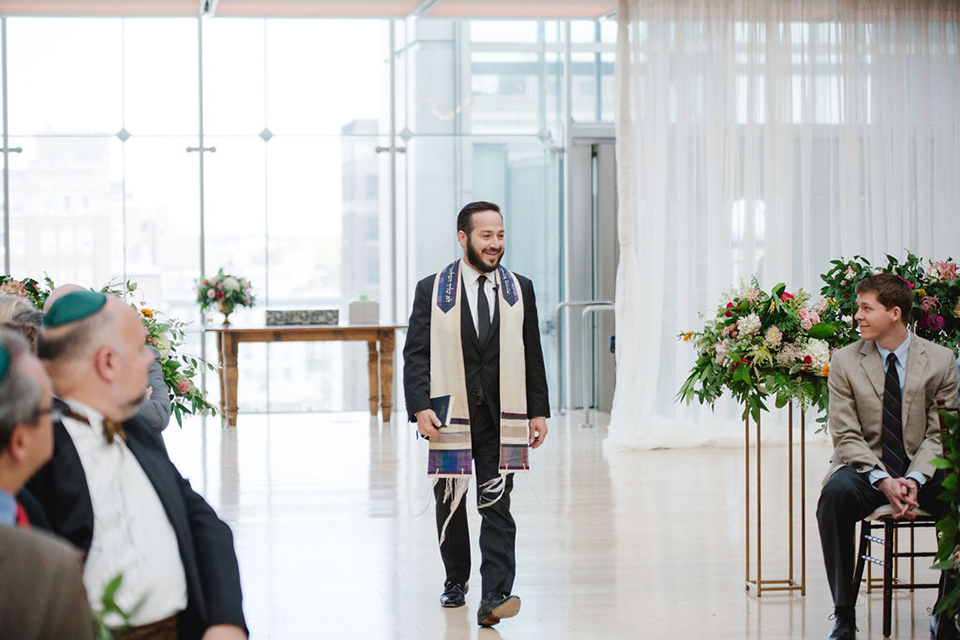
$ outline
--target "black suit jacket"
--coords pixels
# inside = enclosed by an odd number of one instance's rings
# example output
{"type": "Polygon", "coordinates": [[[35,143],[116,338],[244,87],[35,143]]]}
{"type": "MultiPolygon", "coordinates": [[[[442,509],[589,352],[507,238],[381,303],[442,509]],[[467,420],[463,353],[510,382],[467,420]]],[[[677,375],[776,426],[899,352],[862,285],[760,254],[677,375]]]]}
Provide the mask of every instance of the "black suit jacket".
{"type": "MultiPolygon", "coordinates": [[[[247,629],[243,614],[239,570],[231,530],[182,476],[169,458],[160,434],[135,417],[124,423],[128,447],[140,464],[157,493],[175,532],[187,583],[188,607],[179,617],[180,639],[200,638],[208,627],[217,624],[231,624],[247,629]]],[[[92,542],[94,521],[91,500],[85,474],[77,450],[62,423],[56,422],[54,426],[54,453],[52,459],[28,482],[28,489],[42,506],[54,533],[66,539],[86,554],[92,542]]]]}
{"type": "MultiPolygon", "coordinates": [[[[500,354],[499,329],[500,316],[498,304],[485,344],[481,345],[476,332],[465,293],[461,287],[461,338],[466,381],[472,423],[478,395],[485,400],[494,425],[499,425],[499,358],[500,354]]],[[[430,407],[430,342],[431,298],[437,273],[420,281],[417,285],[404,348],[404,389],[409,421],[416,421],[415,413],[430,407]]],[[[541,345],[534,287],[530,280],[518,274],[514,274],[519,282],[524,304],[524,318],[522,332],[524,347],[527,405],[527,418],[550,417],[548,393],[541,345]]]]}

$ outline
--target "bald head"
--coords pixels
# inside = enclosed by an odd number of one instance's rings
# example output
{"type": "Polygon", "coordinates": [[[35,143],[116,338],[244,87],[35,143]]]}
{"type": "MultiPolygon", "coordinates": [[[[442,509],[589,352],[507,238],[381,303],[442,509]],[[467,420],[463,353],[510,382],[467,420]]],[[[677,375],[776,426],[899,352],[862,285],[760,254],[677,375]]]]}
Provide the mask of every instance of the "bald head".
{"type": "Polygon", "coordinates": [[[52,327],[43,326],[38,341],[38,354],[51,376],[56,394],[66,399],[76,399],[99,411],[109,418],[120,421],[131,416],[144,397],[147,381],[147,369],[153,357],[145,345],[145,330],[137,312],[118,298],[108,295],[102,307],[81,319],[52,327]]]}
{"type": "Polygon", "coordinates": [[[58,287],[51,292],[44,304],[43,311],[47,312],[54,303],[60,298],[69,293],[77,291],[82,291],[87,289],[76,284],[68,283],[58,287]]]}

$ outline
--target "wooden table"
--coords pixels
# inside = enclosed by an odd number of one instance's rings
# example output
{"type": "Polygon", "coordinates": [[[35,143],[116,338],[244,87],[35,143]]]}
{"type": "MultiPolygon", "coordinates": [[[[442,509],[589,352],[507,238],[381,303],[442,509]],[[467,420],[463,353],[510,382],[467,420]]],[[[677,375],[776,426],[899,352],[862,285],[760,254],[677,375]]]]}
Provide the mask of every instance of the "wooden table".
{"type": "Polygon", "coordinates": [[[242,342],[365,341],[368,345],[369,405],[371,415],[376,416],[380,407],[384,422],[389,422],[392,408],[393,354],[395,346],[395,330],[407,328],[403,325],[317,325],[277,326],[253,328],[237,328],[227,325],[206,330],[217,334],[219,358],[221,368],[220,383],[221,400],[220,405],[221,412],[231,426],[237,425],[238,346],[242,342]]]}

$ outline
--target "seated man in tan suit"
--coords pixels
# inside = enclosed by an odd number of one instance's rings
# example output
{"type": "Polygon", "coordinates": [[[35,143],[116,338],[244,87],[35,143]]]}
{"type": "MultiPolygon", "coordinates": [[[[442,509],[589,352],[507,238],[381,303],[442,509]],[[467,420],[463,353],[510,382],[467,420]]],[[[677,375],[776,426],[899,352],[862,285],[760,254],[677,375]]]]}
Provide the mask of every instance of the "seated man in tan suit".
{"type": "Polygon", "coordinates": [[[81,576],[81,556],[68,545],[47,535],[30,531],[30,524],[22,506],[15,498],[28,478],[51,457],[53,449],[52,391],[49,378],[23,338],[11,331],[0,329],[0,636],[25,640],[53,638],[91,639],[95,636],[92,618],[81,576]]]}
{"type": "Polygon", "coordinates": [[[817,511],[823,555],[835,607],[835,623],[829,638],[843,640],[856,638],[855,605],[858,588],[853,582],[855,563],[854,539],[856,523],[887,502],[894,508],[894,518],[914,518],[910,510],[919,507],[938,517],[948,508],[939,498],[944,473],[933,468],[931,461],[942,454],[936,400],[941,397],[952,406],[958,398],[958,376],[952,351],[911,334],[908,325],[914,295],[906,281],[892,274],[877,274],[857,283],[858,311],[855,316],[862,340],[837,351],[832,357],[829,381],[829,427],[835,448],[817,511]]]}

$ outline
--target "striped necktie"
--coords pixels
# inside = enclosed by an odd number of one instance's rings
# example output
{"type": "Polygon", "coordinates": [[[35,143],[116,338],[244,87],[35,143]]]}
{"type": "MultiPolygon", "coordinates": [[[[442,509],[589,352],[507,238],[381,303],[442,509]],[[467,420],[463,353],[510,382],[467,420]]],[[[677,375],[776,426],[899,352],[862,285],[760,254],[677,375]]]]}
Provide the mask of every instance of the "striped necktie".
{"type": "Polygon", "coordinates": [[[882,432],[882,445],[883,449],[882,462],[892,477],[902,477],[906,472],[909,466],[909,461],[904,448],[902,429],[902,397],[900,384],[896,366],[897,358],[895,354],[890,353],[887,358],[887,365],[883,403],[882,432]]]}

